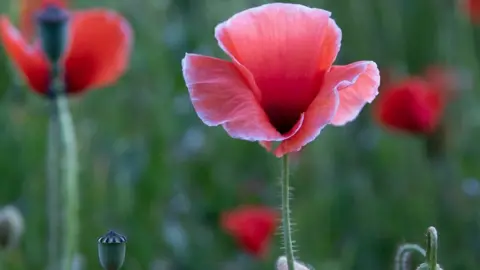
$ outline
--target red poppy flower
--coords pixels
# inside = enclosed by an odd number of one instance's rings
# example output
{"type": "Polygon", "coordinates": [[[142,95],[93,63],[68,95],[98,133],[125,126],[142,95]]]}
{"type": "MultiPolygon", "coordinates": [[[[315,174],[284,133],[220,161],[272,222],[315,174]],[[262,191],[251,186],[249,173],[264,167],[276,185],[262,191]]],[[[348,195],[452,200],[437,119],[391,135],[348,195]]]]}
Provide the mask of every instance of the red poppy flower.
{"type": "Polygon", "coordinates": [[[398,84],[390,86],[381,93],[375,105],[375,112],[377,120],[387,127],[392,129],[411,133],[424,134],[428,134],[434,131],[439,124],[445,107],[445,92],[437,87],[437,81],[431,81],[420,78],[410,78],[398,84]]]}
{"type": "MultiPolygon", "coordinates": [[[[129,23],[121,16],[113,11],[101,9],[70,12],[69,33],[69,46],[64,57],[63,63],[66,88],[67,93],[72,94],[81,93],[88,89],[99,88],[114,82],[123,74],[127,67],[130,54],[132,33],[129,23]]],[[[46,94],[48,89],[50,68],[46,57],[42,51],[40,43],[36,38],[30,45],[28,36],[32,28],[32,19],[33,9],[39,6],[39,1],[30,1],[29,5],[25,4],[22,15],[26,17],[21,18],[23,31],[22,35],[5,16],[0,16],[0,37],[7,53],[35,93],[46,94]]],[[[57,0],[43,0],[41,8],[51,5],[63,8],[65,1],[57,0]]]]}
{"type": "Polygon", "coordinates": [[[221,219],[221,225],[227,233],[233,236],[242,247],[248,252],[258,257],[263,257],[268,250],[270,241],[276,230],[276,226],[278,218],[278,213],[271,208],[259,206],[244,206],[231,211],[223,213],[221,219]]]}
{"type": "Polygon", "coordinates": [[[473,23],[480,23],[480,1],[478,0],[462,0],[462,4],[465,11],[473,23]]]}
{"type": "Polygon", "coordinates": [[[273,141],[281,141],[274,154],[279,157],[287,153],[297,151],[314,139],[327,124],[342,125],[356,118],[362,107],[376,96],[380,78],[375,62],[363,61],[344,66],[332,66],[340,47],[341,31],[330,16],[330,12],[295,4],[274,3],[246,10],[237,14],[216,27],[215,36],[220,46],[233,60],[229,61],[195,54],[187,54],[183,60],[183,72],[193,105],[198,115],[204,123],[210,126],[222,125],[229,135],[235,138],[259,142],[269,150],[273,141]]]}

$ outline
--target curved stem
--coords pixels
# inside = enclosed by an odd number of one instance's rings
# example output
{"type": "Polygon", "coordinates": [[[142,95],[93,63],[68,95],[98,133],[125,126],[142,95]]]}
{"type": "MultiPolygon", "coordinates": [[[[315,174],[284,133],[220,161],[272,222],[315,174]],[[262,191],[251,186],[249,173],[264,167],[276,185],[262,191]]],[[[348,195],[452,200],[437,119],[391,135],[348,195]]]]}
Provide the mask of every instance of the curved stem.
{"type": "Polygon", "coordinates": [[[61,78],[58,65],[54,66],[54,74],[57,79],[53,81],[54,85],[54,100],[58,113],[58,119],[59,123],[62,148],[61,172],[63,200],[64,210],[64,229],[63,244],[64,255],[62,259],[64,264],[61,270],[66,270],[71,269],[74,255],[77,251],[78,221],[79,202],[78,189],[78,172],[77,149],[75,133],[74,127],[69,107],[67,96],[61,78]]]}
{"type": "Polygon", "coordinates": [[[408,243],[400,246],[397,250],[397,252],[395,256],[395,270],[407,270],[408,268],[406,264],[409,257],[413,252],[417,252],[421,254],[424,258],[426,255],[426,251],[420,246],[416,244],[408,244],[408,243]]]}
{"type": "Polygon", "coordinates": [[[294,260],[293,243],[291,233],[291,223],[290,212],[291,212],[289,203],[290,201],[289,173],[289,160],[288,155],[284,155],[282,162],[281,186],[282,194],[282,219],[283,237],[285,248],[288,270],[294,270],[294,260]]]}
{"type": "Polygon", "coordinates": [[[433,227],[429,227],[427,231],[427,246],[426,250],[427,264],[429,265],[429,269],[434,270],[438,269],[437,268],[437,259],[438,241],[438,237],[436,229],[433,227]]]}

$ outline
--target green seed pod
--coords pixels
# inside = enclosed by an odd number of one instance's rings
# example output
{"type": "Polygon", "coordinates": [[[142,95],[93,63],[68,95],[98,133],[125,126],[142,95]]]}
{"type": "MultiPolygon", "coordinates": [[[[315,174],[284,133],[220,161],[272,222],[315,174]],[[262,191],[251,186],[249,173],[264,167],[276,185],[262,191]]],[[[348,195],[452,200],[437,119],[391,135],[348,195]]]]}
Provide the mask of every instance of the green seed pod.
{"type": "Polygon", "coordinates": [[[24,229],[24,224],[23,217],[20,211],[16,207],[12,206],[6,206],[0,210],[0,250],[4,250],[14,248],[19,242],[23,233],[24,229]]]}
{"type": "Polygon", "coordinates": [[[49,4],[37,15],[37,26],[42,47],[45,54],[48,58],[51,64],[55,65],[63,55],[65,51],[67,40],[68,21],[69,17],[66,10],[53,4],[49,4]]]}
{"type": "Polygon", "coordinates": [[[126,237],[119,234],[113,231],[109,231],[108,233],[98,239],[98,251],[100,263],[105,270],[117,270],[121,268],[124,262],[126,250],[126,237]]]}

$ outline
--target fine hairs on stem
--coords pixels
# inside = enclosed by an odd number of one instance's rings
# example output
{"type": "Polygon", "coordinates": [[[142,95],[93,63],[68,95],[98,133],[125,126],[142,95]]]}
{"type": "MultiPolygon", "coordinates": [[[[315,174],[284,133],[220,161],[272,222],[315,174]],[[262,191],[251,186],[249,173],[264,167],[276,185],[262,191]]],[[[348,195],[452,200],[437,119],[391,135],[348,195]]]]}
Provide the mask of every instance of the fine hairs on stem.
{"type": "Polygon", "coordinates": [[[438,241],[438,237],[437,230],[433,227],[429,227],[427,231],[427,236],[426,234],[427,240],[427,248],[426,252],[427,262],[428,265],[431,270],[435,270],[438,268],[437,265],[437,259],[438,241]]]}
{"type": "Polygon", "coordinates": [[[397,250],[395,257],[395,270],[408,270],[409,268],[408,261],[413,252],[416,252],[420,254],[424,257],[426,256],[426,251],[420,246],[416,244],[411,244],[407,243],[400,246],[397,250]]]}
{"type": "Polygon", "coordinates": [[[53,77],[57,79],[52,81],[54,93],[53,101],[58,113],[58,118],[59,124],[61,148],[62,152],[61,161],[61,172],[62,202],[64,209],[63,216],[64,224],[63,247],[64,255],[62,256],[64,265],[61,270],[66,270],[71,269],[74,256],[77,252],[78,245],[77,241],[78,233],[78,218],[79,206],[78,185],[77,181],[78,173],[77,148],[74,127],[69,107],[67,98],[61,77],[61,72],[58,64],[53,64],[53,77]]]}
{"type": "Polygon", "coordinates": [[[286,259],[287,261],[288,270],[294,270],[294,258],[293,243],[291,234],[290,199],[289,173],[289,160],[288,155],[284,155],[282,162],[281,186],[282,200],[282,219],[283,239],[286,259]]]}

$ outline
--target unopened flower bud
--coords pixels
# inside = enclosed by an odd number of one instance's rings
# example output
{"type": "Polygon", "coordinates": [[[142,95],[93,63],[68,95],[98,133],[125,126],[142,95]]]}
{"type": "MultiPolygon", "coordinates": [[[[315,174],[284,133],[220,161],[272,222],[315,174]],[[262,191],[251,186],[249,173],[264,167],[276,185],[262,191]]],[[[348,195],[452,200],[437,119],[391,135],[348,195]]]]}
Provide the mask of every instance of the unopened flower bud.
{"type": "Polygon", "coordinates": [[[99,259],[102,266],[105,270],[117,270],[121,268],[124,262],[126,250],[126,237],[119,234],[113,231],[109,231],[108,233],[98,239],[98,249],[99,259]]]}
{"type": "MultiPolygon", "coordinates": [[[[277,260],[276,269],[279,270],[287,270],[287,268],[288,268],[286,256],[282,256],[277,260]]],[[[288,269],[289,270],[309,270],[311,269],[304,264],[297,261],[294,262],[294,268],[296,269],[288,269]]]]}
{"type": "Polygon", "coordinates": [[[68,20],[69,18],[67,11],[61,7],[53,4],[50,4],[43,8],[37,16],[37,20],[39,35],[44,53],[48,58],[51,64],[56,64],[64,53],[66,47],[67,39],[68,20]]]}
{"type": "Polygon", "coordinates": [[[6,206],[0,210],[0,250],[4,250],[16,247],[23,233],[24,229],[24,224],[23,217],[20,211],[16,207],[12,206],[6,206]]]}

